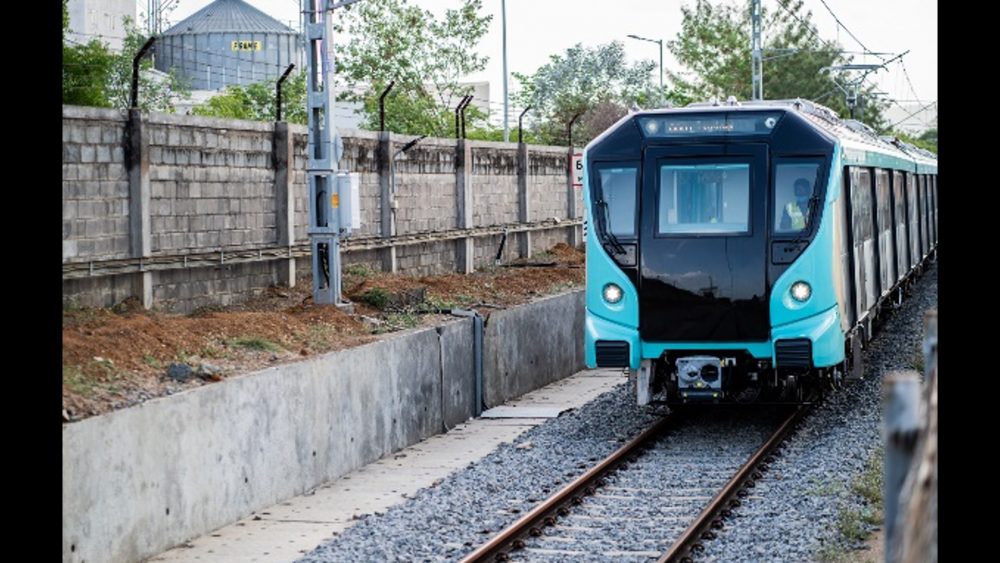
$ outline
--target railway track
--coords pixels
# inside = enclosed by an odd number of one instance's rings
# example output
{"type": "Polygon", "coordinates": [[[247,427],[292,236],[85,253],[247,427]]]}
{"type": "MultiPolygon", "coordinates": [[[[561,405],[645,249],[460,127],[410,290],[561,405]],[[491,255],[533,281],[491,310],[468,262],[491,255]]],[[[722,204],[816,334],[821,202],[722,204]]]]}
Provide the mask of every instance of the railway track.
{"type": "Polygon", "coordinates": [[[719,410],[665,416],[603,460],[599,461],[570,483],[464,558],[462,563],[523,560],[538,561],[598,560],[631,561],[686,561],[703,548],[701,542],[714,538],[714,529],[723,527],[723,519],[752,491],[755,481],[761,477],[773,452],[808,410],[808,406],[772,410],[763,416],[757,412],[726,413],[720,417],[719,410]]]}

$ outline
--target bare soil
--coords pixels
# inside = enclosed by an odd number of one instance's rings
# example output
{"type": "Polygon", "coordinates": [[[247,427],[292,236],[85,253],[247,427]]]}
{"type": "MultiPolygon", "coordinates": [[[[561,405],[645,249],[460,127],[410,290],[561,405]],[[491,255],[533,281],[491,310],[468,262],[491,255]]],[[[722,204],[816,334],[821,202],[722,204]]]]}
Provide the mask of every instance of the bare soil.
{"type": "Polygon", "coordinates": [[[438,324],[450,318],[451,308],[475,308],[485,313],[492,309],[504,308],[584,285],[584,252],[560,243],[546,253],[503,266],[487,268],[469,275],[414,276],[382,273],[355,266],[344,268],[343,293],[355,305],[352,313],[312,303],[312,287],[307,283],[292,288],[273,286],[237,306],[201,309],[186,316],[139,309],[132,300],[108,309],[73,308],[64,310],[62,339],[63,393],[63,422],[75,421],[197,386],[209,384],[272,365],[367,343],[393,331],[438,324]]]}

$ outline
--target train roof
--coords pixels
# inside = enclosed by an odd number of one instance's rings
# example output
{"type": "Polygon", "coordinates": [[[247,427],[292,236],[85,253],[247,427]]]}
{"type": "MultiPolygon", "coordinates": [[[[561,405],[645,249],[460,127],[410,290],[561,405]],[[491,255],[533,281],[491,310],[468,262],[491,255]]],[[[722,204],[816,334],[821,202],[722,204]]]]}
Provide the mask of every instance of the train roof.
{"type": "Polygon", "coordinates": [[[725,102],[716,100],[689,104],[682,108],[665,108],[639,111],[628,116],[668,114],[731,112],[778,110],[786,112],[793,111],[811,125],[839,142],[843,149],[844,165],[879,166],[910,169],[919,172],[937,173],[937,155],[891,136],[881,136],[868,126],[857,120],[840,118],[832,109],[817,103],[802,99],[749,101],[739,102],[731,97],[725,102]]]}

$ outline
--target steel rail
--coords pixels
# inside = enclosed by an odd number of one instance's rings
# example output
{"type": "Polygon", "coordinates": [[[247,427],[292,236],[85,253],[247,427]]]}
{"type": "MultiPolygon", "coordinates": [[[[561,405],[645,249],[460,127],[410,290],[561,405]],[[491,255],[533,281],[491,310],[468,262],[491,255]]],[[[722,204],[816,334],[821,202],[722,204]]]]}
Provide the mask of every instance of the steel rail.
{"type": "Polygon", "coordinates": [[[766,459],[811,408],[807,405],[797,407],[784,422],[727,483],[673,544],[669,550],[656,563],[662,563],[691,560],[690,553],[703,549],[699,541],[703,539],[711,539],[715,536],[707,528],[712,527],[720,528],[722,523],[718,516],[739,505],[739,501],[733,497],[755,485],[754,481],[762,477],[760,470],[766,470],[766,467],[761,467],[761,462],[766,459]]]}
{"type": "Polygon", "coordinates": [[[600,484],[601,478],[628,461],[629,456],[634,453],[649,440],[662,432],[670,422],[674,421],[676,415],[668,415],[660,420],[614,452],[602,461],[575,479],[554,495],[527,513],[493,538],[462,559],[460,563],[466,563],[507,560],[509,550],[520,549],[524,544],[524,535],[539,536],[543,527],[555,524],[556,515],[564,515],[568,512],[567,505],[581,503],[585,495],[592,494],[600,484]]]}

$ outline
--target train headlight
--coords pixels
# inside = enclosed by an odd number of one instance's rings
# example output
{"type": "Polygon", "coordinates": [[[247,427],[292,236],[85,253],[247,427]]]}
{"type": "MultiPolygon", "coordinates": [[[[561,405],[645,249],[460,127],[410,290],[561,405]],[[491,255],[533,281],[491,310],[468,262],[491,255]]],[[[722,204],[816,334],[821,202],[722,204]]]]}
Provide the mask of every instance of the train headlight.
{"type": "Polygon", "coordinates": [[[803,302],[807,301],[811,295],[811,287],[806,281],[798,281],[793,284],[790,289],[790,292],[792,296],[796,301],[803,302]]]}
{"type": "Polygon", "coordinates": [[[604,286],[602,293],[604,300],[611,304],[615,304],[622,300],[623,294],[622,289],[617,285],[613,283],[609,283],[604,286]]]}

